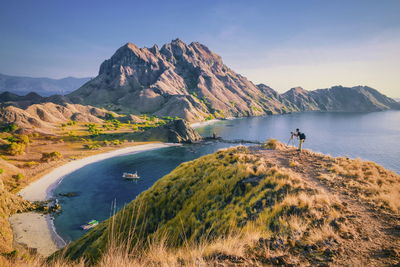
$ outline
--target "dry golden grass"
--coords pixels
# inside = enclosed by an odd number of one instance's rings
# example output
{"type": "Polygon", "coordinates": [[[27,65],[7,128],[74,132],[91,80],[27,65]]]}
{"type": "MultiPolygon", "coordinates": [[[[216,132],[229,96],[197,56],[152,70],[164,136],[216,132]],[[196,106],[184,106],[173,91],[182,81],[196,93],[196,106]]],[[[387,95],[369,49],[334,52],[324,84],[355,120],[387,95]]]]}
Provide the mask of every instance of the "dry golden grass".
{"type": "MultiPolygon", "coordinates": [[[[335,164],[330,168],[331,172],[337,175],[337,178],[333,177],[330,180],[341,179],[348,188],[363,199],[371,201],[377,206],[384,208],[396,213],[400,213],[400,176],[392,171],[387,170],[380,166],[372,162],[364,161],[357,159],[353,160],[345,158],[337,158],[335,164]]],[[[325,174],[319,178],[326,179],[325,174]]]]}

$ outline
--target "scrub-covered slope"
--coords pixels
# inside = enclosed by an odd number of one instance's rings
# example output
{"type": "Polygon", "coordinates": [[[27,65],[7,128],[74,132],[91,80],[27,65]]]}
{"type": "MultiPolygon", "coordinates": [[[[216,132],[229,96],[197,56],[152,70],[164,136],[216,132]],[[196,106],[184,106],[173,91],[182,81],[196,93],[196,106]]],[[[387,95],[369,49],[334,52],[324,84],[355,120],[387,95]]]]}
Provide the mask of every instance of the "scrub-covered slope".
{"type": "Polygon", "coordinates": [[[294,150],[278,143],[270,142],[267,149],[262,147],[239,147],[223,150],[180,165],[110,219],[102,223],[76,242],[69,245],[64,252],[67,258],[77,259],[83,256],[92,261],[100,260],[104,263],[105,258],[110,257],[110,247],[124,247],[128,260],[146,265],[168,264],[173,267],[183,263],[191,265],[201,262],[209,264],[219,262],[234,264],[332,264],[360,266],[367,263],[371,266],[396,263],[399,246],[397,224],[400,176],[375,164],[342,158],[335,158],[306,151],[301,156],[294,150]]]}

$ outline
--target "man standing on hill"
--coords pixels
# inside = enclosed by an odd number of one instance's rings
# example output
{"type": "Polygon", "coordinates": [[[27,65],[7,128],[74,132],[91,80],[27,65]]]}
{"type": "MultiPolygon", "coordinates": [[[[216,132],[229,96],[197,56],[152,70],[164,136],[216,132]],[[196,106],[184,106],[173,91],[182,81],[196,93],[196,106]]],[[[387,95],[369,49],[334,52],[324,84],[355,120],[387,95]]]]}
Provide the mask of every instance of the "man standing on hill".
{"type": "Polygon", "coordinates": [[[301,132],[299,132],[301,131],[297,128],[293,135],[297,137],[298,137],[299,141],[299,144],[298,151],[300,151],[301,153],[302,149],[302,145],[304,142],[306,138],[305,134],[301,132]]]}

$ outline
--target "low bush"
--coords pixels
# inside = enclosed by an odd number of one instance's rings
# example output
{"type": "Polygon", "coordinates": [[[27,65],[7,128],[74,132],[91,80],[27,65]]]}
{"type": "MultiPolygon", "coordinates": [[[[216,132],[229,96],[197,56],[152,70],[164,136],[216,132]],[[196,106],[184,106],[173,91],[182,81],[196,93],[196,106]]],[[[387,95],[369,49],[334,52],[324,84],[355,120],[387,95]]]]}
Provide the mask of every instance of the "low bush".
{"type": "Polygon", "coordinates": [[[20,173],[14,175],[12,175],[12,179],[13,178],[17,181],[19,181],[23,179],[24,177],[24,175],[20,173]]]}
{"type": "Polygon", "coordinates": [[[7,150],[6,148],[7,153],[13,156],[20,155],[24,154],[26,149],[26,145],[24,143],[20,143],[12,142],[12,143],[8,145],[7,150]]]}
{"type": "Polygon", "coordinates": [[[270,139],[262,146],[267,149],[271,149],[275,150],[277,148],[278,140],[274,139],[270,139]]]}
{"type": "Polygon", "coordinates": [[[83,145],[84,148],[90,150],[96,150],[100,148],[101,146],[100,144],[96,143],[87,143],[83,145]]]}
{"type": "Polygon", "coordinates": [[[54,152],[46,152],[42,153],[41,161],[48,162],[58,160],[62,158],[62,154],[61,153],[57,151],[52,151],[54,152]]]}

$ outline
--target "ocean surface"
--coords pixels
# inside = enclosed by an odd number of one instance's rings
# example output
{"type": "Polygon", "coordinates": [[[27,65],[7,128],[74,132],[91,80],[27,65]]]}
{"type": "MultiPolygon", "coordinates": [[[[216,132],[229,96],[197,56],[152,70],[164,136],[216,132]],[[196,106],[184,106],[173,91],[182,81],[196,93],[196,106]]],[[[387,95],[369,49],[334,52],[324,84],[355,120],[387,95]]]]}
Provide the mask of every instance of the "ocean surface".
{"type": "MultiPolygon", "coordinates": [[[[400,111],[386,111],[369,113],[300,113],[248,118],[220,121],[213,124],[197,128],[198,132],[204,136],[210,136],[214,133],[226,140],[239,140],[264,141],[270,138],[274,138],[286,143],[290,140],[290,132],[298,128],[307,135],[306,141],[303,147],[334,156],[346,156],[374,161],[400,174],[400,111]]],[[[61,214],[55,216],[54,223],[57,233],[67,242],[77,239],[85,233],[79,226],[92,219],[105,220],[113,213],[134,199],[139,194],[150,187],[159,179],[183,162],[195,159],[224,147],[234,146],[235,144],[216,142],[206,142],[206,143],[164,148],[141,153],[116,157],[88,165],[66,176],[54,191],[54,196],[59,200],[63,210],[61,214]],[[136,182],[123,180],[121,176],[123,172],[134,172],[135,170],[142,178],[136,182]],[[63,197],[58,194],[75,192],[78,196],[70,197],[63,197]]]]}

